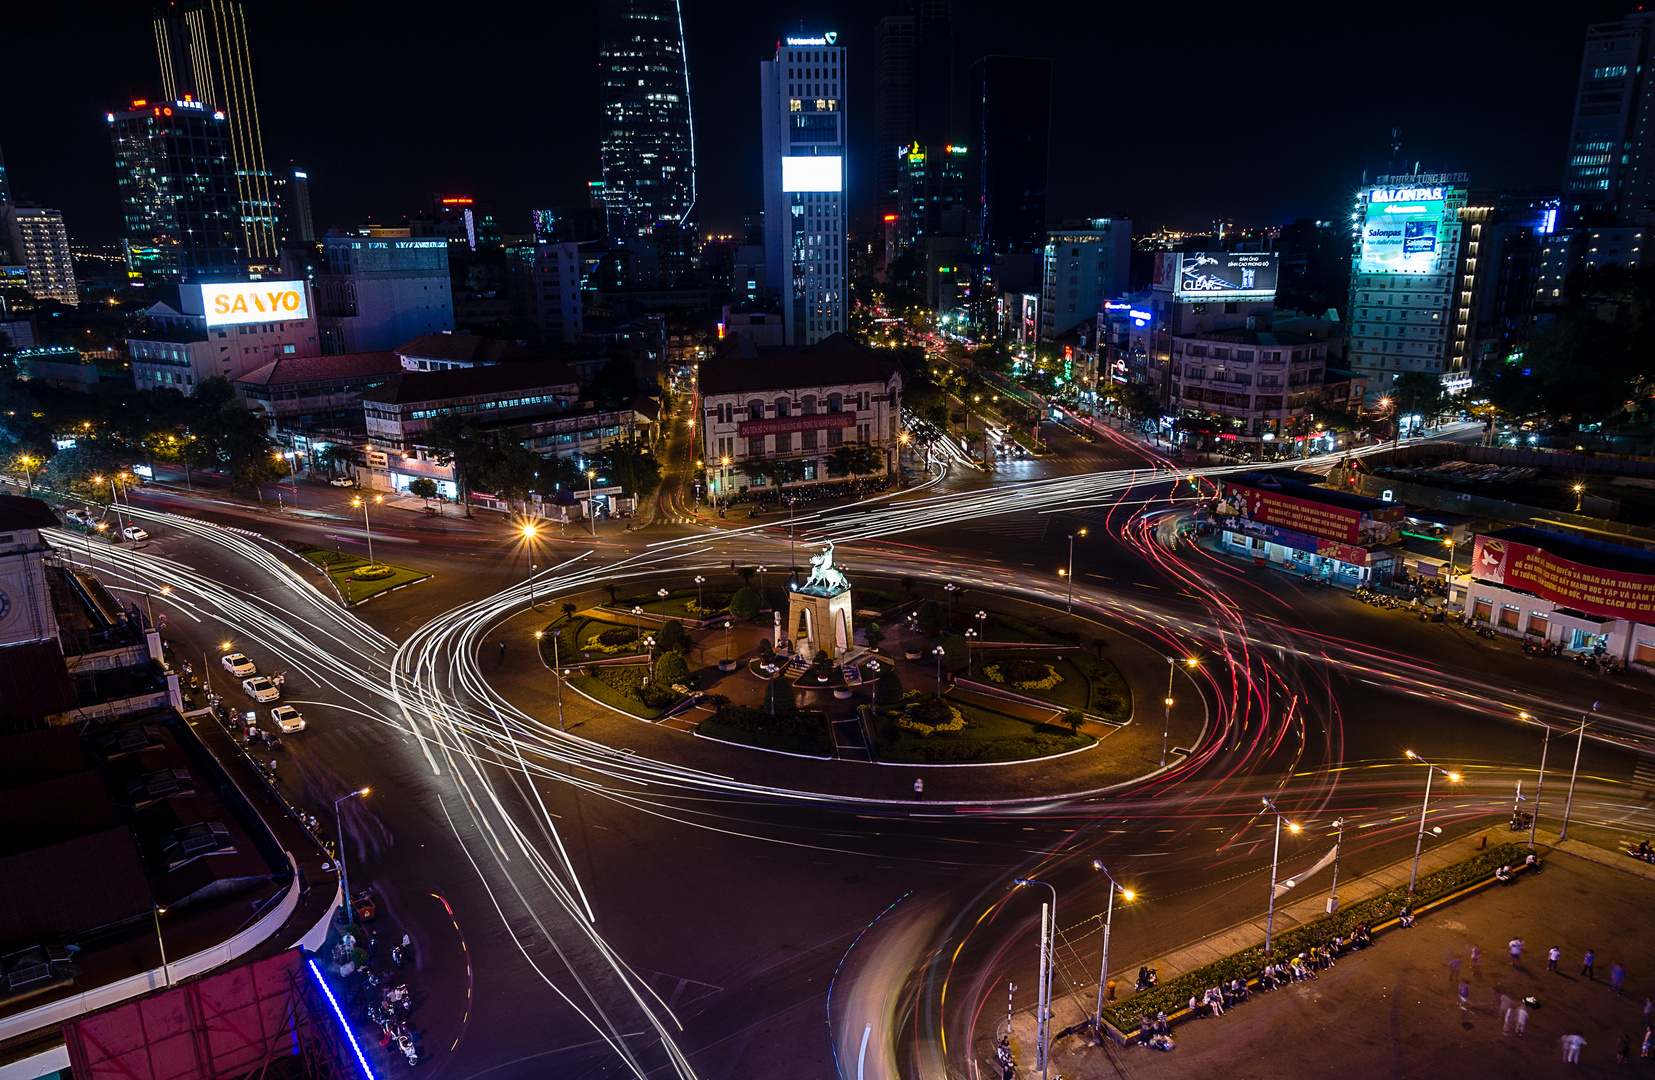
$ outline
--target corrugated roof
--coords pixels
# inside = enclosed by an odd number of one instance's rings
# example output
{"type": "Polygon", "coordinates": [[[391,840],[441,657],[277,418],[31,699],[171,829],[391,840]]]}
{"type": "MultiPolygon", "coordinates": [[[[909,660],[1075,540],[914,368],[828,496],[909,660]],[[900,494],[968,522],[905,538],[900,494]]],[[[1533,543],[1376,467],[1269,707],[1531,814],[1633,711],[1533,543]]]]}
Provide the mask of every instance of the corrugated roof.
{"type": "Polygon", "coordinates": [[[883,384],[899,371],[898,365],[838,332],[814,344],[805,346],[754,346],[745,336],[727,340],[724,346],[710,359],[700,364],[699,383],[703,394],[759,392],[874,382],[883,384]]]}
{"type": "Polygon", "coordinates": [[[263,366],[235,380],[239,385],[274,386],[363,378],[379,375],[389,376],[402,371],[401,360],[395,352],[379,351],[348,354],[304,357],[284,357],[263,366]]]}
{"type": "Polygon", "coordinates": [[[35,726],[35,722],[46,716],[67,711],[76,707],[77,697],[57,641],[40,641],[0,647],[0,726],[9,731],[23,730],[35,726]]]}
{"type": "Polygon", "coordinates": [[[54,511],[42,500],[0,492],[0,531],[8,531],[16,529],[35,529],[57,527],[60,523],[54,511]]]}
{"type": "Polygon", "coordinates": [[[0,738],[0,790],[82,771],[90,767],[74,727],[59,726],[28,731],[0,738]]]}
{"type": "Polygon", "coordinates": [[[538,389],[565,390],[572,394],[578,393],[579,380],[567,366],[558,360],[536,360],[476,368],[426,372],[402,372],[384,385],[364,392],[361,400],[388,404],[435,403],[458,398],[538,389]]]}
{"type": "Polygon", "coordinates": [[[153,901],[131,828],[119,827],[0,859],[0,952],[75,936],[123,921],[149,915],[153,901]]]}
{"type": "Polygon", "coordinates": [[[395,353],[402,357],[483,365],[533,356],[531,350],[514,342],[465,334],[438,334],[423,335],[395,349],[395,353]]]}

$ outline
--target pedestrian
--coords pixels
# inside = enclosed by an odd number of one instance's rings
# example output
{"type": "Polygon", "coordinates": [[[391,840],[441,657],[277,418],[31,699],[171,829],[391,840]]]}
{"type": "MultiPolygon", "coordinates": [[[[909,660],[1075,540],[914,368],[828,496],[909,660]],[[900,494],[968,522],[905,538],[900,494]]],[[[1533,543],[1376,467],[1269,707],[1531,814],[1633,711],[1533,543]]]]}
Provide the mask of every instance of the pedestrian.
{"type": "Polygon", "coordinates": [[[1561,1042],[1563,1046],[1565,1055],[1564,1060],[1569,1063],[1579,1063],[1581,1050],[1586,1044],[1586,1040],[1580,1035],[1572,1033],[1562,1037],[1561,1042]]]}
{"type": "Polygon", "coordinates": [[[923,797],[924,785],[923,778],[916,778],[913,785],[914,796],[917,801],[922,801],[923,797]]]}
{"type": "Polygon", "coordinates": [[[1549,950],[1548,957],[1548,971],[1557,972],[1557,966],[1561,956],[1561,948],[1555,945],[1549,950]]]}
{"type": "Polygon", "coordinates": [[[502,660],[507,646],[503,640],[498,643],[499,655],[502,660]]]}
{"type": "Polygon", "coordinates": [[[1584,954],[1581,974],[1587,977],[1591,981],[1595,981],[1595,949],[1588,949],[1584,954]]]}
{"type": "Polygon", "coordinates": [[[1519,1002],[1516,1013],[1515,1035],[1522,1037],[1526,1035],[1526,1029],[1530,1014],[1526,1006],[1526,1002],[1519,1002]]]}
{"type": "Polygon", "coordinates": [[[1459,1006],[1462,1012],[1470,1010],[1468,1006],[1470,989],[1468,981],[1460,980],[1458,988],[1459,1006]]]}
{"type": "Polygon", "coordinates": [[[1614,994],[1618,995],[1622,995],[1625,974],[1625,970],[1622,964],[1618,961],[1612,965],[1611,972],[1611,989],[1614,994]]]}
{"type": "Polygon", "coordinates": [[[1627,1063],[1629,1059],[1630,1039],[1626,1032],[1622,1031],[1619,1035],[1617,1042],[1616,1059],[1616,1063],[1627,1063]]]}
{"type": "Polygon", "coordinates": [[[1462,962],[1459,957],[1455,956],[1450,959],[1448,966],[1450,971],[1450,977],[1451,983],[1458,982],[1461,972],[1462,962]]]}
{"type": "Polygon", "coordinates": [[[1655,1052],[1655,1029],[1646,1024],[1646,1031],[1642,1043],[1640,1056],[1645,1059],[1650,1059],[1655,1052]]]}
{"type": "Polygon", "coordinates": [[[1645,1020],[1646,1028],[1655,1024],[1655,1001],[1647,996],[1643,1008],[1643,1016],[1645,1020]]]}
{"type": "Polygon", "coordinates": [[[371,964],[375,960],[377,949],[377,933],[371,931],[367,947],[368,957],[371,964]]]}
{"type": "Polygon", "coordinates": [[[1512,965],[1514,969],[1520,969],[1521,966],[1520,961],[1524,945],[1523,939],[1519,938],[1512,939],[1509,943],[1509,950],[1512,965]]]}
{"type": "Polygon", "coordinates": [[[1472,968],[1474,974],[1480,975],[1480,949],[1477,945],[1473,944],[1470,949],[1470,957],[1472,968]]]}
{"type": "Polygon", "coordinates": [[[1502,1019],[1502,1034],[1511,1034],[1515,1017],[1514,1003],[1509,995],[1501,994],[1499,1008],[1502,1019]]]}

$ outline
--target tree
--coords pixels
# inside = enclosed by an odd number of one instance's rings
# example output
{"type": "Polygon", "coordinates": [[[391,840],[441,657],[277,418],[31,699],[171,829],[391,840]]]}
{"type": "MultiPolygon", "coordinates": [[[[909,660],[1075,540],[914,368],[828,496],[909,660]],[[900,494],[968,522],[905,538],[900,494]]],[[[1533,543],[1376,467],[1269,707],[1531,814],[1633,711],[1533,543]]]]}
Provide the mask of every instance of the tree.
{"type": "Polygon", "coordinates": [[[1079,728],[1084,721],[1084,713],[1078,709],[1067,709],[1061,715],[1060,719],[1073,733],[1078,734],[1079,728]]]}
{"type": "Polygon", "coordinates": [[[623,357],[614,357],[607,362],[588,388],[592,398],[601,408],[612,409],[623,407],[631,402],[638,392],[637,383],[633,365],[630,359],[623,357]]]}
{"type": "Polygon", "coordinates": [[[454,465],[455,480],[460,502],[465,508],[466,515],[470,518],[470,497],[474,475],[488,466],[491,455],[491,447],[486,437],[461,416],[456,414],[448,414],[438,418],[423,434],[422,441],[432,452],[432,460],[443,466],[454,465]]]}
{"type": "Polygon", "coordinates": [[[654,677],[657,684],[664,687],[686,683],[689,677],[688,667],[682,653],[668,649],[655,662],[654,677]]]}
{"type": "Polygon", "coordinates": [[[733,617],[749,621],[757,617],[761,606],[761,599],[757,591],[750,586],[744,586],[732,595],[729,605],[729,612],[733,617]]]}
{"type": "Polygon", "coordinates": [[[864,640],[869,648],[877,650],[879,646],[885,639],[885,634],[877,623],[872,623],[864,628],[864,640]]]}
{"type": "Polygon", "coordinates": [[[1395,379],[1392,391],[1395,409],[1403,415],[1419,414],[1428,425],[1433,422],[1452,405],[1453,399],[1446,392],[1439,377],[1422,372],[1405,372],[1395,379]]]}
{"type": "Polygon", "coordinates": [[[772,476],[774,463],[768,459],[760,457],[746,459],[737,466],[747,478],[750,486],[761,486],[766,479],[772,476]]]}
{"type": "Polygon", "coordinates": [[[543,495],[553,495],[560,491],[571,491],[583,489],[587,486],[586,477],[573,458],[564,456],[553,456],[540,460],[538,477],[539,485],[537,490],[543,495]]]}
{"type": "Polygon", "coordinates": [[[925,600],[918,609],[916,620],[919,630],[923,633],[934,636],[943,630],[947,621],[944,609],[935,600],[925,600]]]}
{"type": "Polygon", "coordinates": [[[340,444],[329,443],[323,445],[315,452],[314,457],[316,463],[323,466],[331,479],[336,471],[345,471],[352,463],[352,454],[350,448],[340,444]]]}
{"type": "Polygon", "coordinates": [[[773,715],[792,714],[798,711],[792,685],[784,678],[779,675],[769,680],[766,695],[765,708],[773,715]]]}
{"type": "Polygon", "coordinates": [[[689,638],[681,621],[674,619],[666,622],[656,634],[657,645],[664,650],[682,652],[688,647],[689,638]]]}
{"type": "Polygon", "coordinates": [[[866,475],[882,471],[885,465],[884,454],[866,442],[839,445],[825,457],[829,474],[838,477],[849,475],[866,475]]]}
{"type": "Polygon", "coordinates": [[[566,601],[560,604],[560,608],[564,620],[571,619],[577,611],[577,607],[574,603],[566,601]]]}
{"type": "Polygon", "coordinates": [[[942,658],[943,665],[951,670],[956,670],[967,666],[967,640],[962,635],[950,633],[943,638],[941,644],[944,651],[942,658]]]}
{"type": "Polygon", "coordinates": [[[634,440],[611,444],[597,456],[598,469],[613,483],[620,484],[631,497],[641,499],[657,492],[661,481],[661,463],[648,447],[634,440]]]}
{"type": "Polygon", "coordinates": [[[517,501],[525,501],[534,489],[541,467],[541,458],[521,443],[497,437],[478,471],[478,482],[485,484],[510,504],[517,501]]]}
{"type": "Polygon", "coordinates": [[[897,703],[904,695],[904,687],[893,663],[881,663],[874,687],[874,702],[876,706],[888,706],[897,703]]]}
{"type": "Polygon", "coordinates": [[[425,477],[418,477],[409,482],[407,489],[409,493],[426,501],[436,497],[439,491],[438,485],[432,479],[425,477]]]}

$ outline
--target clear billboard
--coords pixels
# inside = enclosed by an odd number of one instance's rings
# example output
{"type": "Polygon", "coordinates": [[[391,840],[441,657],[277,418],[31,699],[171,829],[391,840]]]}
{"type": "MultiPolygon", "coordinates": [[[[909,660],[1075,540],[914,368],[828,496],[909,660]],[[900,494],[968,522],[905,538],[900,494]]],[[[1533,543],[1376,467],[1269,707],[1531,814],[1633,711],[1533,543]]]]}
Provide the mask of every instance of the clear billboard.
{"type": "Polygon", "coordinates": [[[1173,285],[1175,297],[1181,299],[1230,301],[1272,299],[1276,293],[1279,262],[1276,253],[1250,253],[1206,252],[1175,254],[1177,264],[1173,285]]]}
{"type": "Polygon", "coordinates": [[[305,283],[301,280],[291,281],[267,281],[200,285],[205,320],[208,327],[254,323],[273,319],[302,320],[309,317],[305,283]]]}
{"type": "Polygon", "coordinates": [[[1444,188],[1439,186],[1404,188],[1376,188],[1369,191],[1359,268],[1362,273],[1435,273],[1449,240],[1446,227],[1455,220],[1447,207],[1444,188]]]}
{"type": "Polygon", "coordinates": [[[842,190],[842,156],[786,156],[782,159],[782,191],[787,192],[838,192],[842,190]]]}

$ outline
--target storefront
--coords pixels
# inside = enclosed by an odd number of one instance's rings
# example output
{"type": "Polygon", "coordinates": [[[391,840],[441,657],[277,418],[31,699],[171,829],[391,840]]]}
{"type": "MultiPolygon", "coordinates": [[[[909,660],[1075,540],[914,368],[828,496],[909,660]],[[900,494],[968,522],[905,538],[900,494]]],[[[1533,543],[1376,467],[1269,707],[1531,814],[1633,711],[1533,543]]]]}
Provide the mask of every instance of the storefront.
{"type": "Polygon", "coordinates": [[[1398,554],[1387,546],[1395,538],[1405,507],[1322,487],[1297,478],[1300,474],[1249,473],[1225,479],[1210,517],[1222,531],[1224,550],[1266,565],[1350,587],[1388,582],[1397,574],[1398,554]]]}

